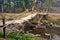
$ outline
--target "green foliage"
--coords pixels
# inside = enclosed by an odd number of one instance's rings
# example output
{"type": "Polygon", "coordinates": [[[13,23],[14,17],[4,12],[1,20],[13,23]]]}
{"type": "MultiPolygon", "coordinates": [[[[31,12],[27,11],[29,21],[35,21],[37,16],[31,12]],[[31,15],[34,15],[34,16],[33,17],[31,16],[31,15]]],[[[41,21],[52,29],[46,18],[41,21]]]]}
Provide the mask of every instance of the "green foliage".
{"type": "MultiPolygon", "coordinates": [[[[39,37],[34,37],[28,34],[19,34],[17,37],[17,33],[12,32],[7,35],[5,36],[8,38],[10,38],[18,40],[41,40],[43,38],[39,37]]],[[[0,30],[0,37],[3,37],[3,31],[0,30]]]]}
{"type": "Polygon", "coordinates": [[[19,34],[17,37],[17,33],[11,33],[6,36],[9,38],[19,39],[26,40],[24,39],[28,40],[32,38],[28,35],[23,34],[19,34]]]}
{"type": "Polygon", "coordinates": [[[60,24],[60,20],[56,20],[51,19],[47,20],[51,23],[58,24],[60,24]]]}
{"type": "Polygon", "coordinates": [[[46,2],[48,6],[48,7],[52,7],[53,0],[46,0],[46,2]]]}
{"type": "Polygon", "coordinates": [[[16,35],[18,34],[11,32],[13,33],[10,33],[6,36],[9,38],[16,38],[16,35]]]}
{"type": "Polygon", "coordinates": [[[26,8],[30,8],[31,7],[30,2],[31,4],[30,0],[25,0],[25,6],[26,8]]]}
{"type": "Polygon", "coordinates": [[[0,37],[3,37],[3,33],[0,29],[0,37]]]}
{"type": "Polygon", "coordinates": [[[21,11],[21,12],[32,7],[31,6],[33,3],[30,0],[7,0],[7,3],[5,4],[5,8],[4,9],[5,9],[5,12],[10,12],[11,9],[11,12],[15,12],[15,10],[17,10],[17,12],[21,11]],[[15,3],[12,5],[13,7],[11,7],[11,2],[15,3]],[[21,10],[20,10],[21,7],[21,10]],[[21,11],[22,10],[22,11],[21,11]]]}

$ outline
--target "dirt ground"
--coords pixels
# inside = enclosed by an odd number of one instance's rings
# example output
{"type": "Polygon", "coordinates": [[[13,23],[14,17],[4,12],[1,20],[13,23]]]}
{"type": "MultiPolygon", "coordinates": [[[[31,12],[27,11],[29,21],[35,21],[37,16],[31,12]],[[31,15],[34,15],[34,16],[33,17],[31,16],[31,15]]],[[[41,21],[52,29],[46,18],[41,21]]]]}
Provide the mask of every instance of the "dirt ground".
{"type": "Polygon", "coordinates": [[[5,40],[7,39],[1,38],[0,39],[1,40],[5,40]]]}
{"type": "Polygon", "coordinates": [[[0,40],[14,40],[16,39],[6,38],[0,38],[0,40]]]}

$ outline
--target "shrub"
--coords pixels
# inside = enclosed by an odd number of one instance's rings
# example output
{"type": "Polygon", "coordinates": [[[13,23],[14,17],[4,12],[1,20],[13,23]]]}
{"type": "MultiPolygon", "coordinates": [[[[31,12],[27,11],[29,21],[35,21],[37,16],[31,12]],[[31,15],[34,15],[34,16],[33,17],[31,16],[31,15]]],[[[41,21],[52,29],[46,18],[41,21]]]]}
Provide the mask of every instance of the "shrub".
{"type": "Polygon", "coordinates": [[[0,37],[3,37],[3,31],[0,30],[0,37]]]}

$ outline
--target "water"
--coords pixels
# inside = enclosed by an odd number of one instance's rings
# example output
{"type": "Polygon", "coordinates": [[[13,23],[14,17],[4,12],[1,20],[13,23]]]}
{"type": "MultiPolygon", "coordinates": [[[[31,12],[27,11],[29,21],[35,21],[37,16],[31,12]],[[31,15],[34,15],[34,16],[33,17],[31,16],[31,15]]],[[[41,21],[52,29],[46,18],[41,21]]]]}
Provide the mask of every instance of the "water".
{"type": "Polygon", "coordinates": [[[50,40],[60,40],[60,28],[54,28],[54,27],[50,29],[49,28],[48,33],[50,32],[50,34],[54,34],[52,36],[52,39],[50,40]]]}
{"type": "Polygon", "coordinates": [[[60,40],[60,36],[55,34],[52,39],[53,40],[60,40]]]}

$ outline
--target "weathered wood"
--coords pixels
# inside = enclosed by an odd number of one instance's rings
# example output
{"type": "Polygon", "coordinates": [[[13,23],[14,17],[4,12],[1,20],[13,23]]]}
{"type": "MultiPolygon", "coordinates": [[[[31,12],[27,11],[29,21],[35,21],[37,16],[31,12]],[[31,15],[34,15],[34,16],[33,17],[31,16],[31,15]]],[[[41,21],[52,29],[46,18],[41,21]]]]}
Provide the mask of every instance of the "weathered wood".
{"type": "MultiPolygon", "coordinates": [[[[20,19],[10,21],[6,21],[5,24],[8,25],[12,23],[21,23],[25,22],[29,20],[37,15],[35,12],[34,14],[32,14],[20,19]]],[[[0,24],[1,27],[3,25],[1,21],[0,24]]]]}
{"type": "Polygon", "coordinates": [[[6,38],[5,31],[6,31],[5,22],[5,18],[3,16],[2,20],[3,24],[3,38],[6,38]]]}

